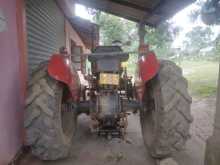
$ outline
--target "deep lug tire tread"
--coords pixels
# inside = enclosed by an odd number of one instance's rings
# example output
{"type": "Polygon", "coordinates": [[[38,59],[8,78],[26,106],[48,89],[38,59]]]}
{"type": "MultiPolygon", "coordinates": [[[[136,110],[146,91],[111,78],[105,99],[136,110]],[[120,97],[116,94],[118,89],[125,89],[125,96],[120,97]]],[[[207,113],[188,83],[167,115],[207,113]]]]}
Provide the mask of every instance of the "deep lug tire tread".
{"type": "Polygon", "coordinates": [[[150,151],[151,155],[156,158],[163,158],[171,155],[183,149],[187,140],[188,140],[190,136],[189,132],[190,124],[193,120],[190,110],[192,99],[189,95],[187,89],[188,87],[186,79],[182,75],[182,71],[177,65],[169,61],[163,60],[159,63],[161,64],[160,69],[156,77],[146,84],[148,87],[145,92],[150,92],[150,94],[145,94],[143,102],[147,109],[142,110],[140,118],[141,118],[142,131],[145,144],[150,151]],[[154,106],[150,105],[153,101],[147,101],[153,99],[154,106]],[[153,120],[153,124],[149,123],[153,120]],[[148,114],[150,110],[152,113],[148,114]],[[152,128],[148,126],[151,124],[152,128]],[[150,137],[152,140],[148,141],[150,137]]]}
{"type": "MultiPolygon", "coordinates": [[[[30,146],[33,154],[34,155],[43,160],[54,160],[64,158],[70,156],[71,141],[71,137],[67,140],[62,130],[61,118],[60,113],[61,115],[60,101],[61,103],[60,92],[61,94],[63,89],[62,85],[55,80],[50,77],[47,72],[47,63],[45,63],[40,65],[38,69],[33,73],[28,85],[28,96],[26,101],[25,118],[24,124],[26,131],[26,145],[30,146]]],[[[74,125],[76,121],[76,114],[73,118],[74,125]]],[[[73,128],[73,135],[76,129],[73,128]]],[[[72,126],[75,127],[75,125],[72,126]]]]}

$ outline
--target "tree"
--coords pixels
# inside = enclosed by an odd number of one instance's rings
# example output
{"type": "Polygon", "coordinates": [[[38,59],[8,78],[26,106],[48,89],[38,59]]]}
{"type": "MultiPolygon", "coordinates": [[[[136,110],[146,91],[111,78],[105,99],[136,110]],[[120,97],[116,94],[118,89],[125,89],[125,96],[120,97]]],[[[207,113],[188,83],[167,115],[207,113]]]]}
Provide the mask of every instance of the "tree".
{"type": "MultiPolygon", "coordinates": [[[[127,41],[131,41],[131,44],[129,46],[125,46],[122,48],[126,51],[137,51],[139,44],[137,24],[135,23],[122,18],[105,13],[98,11],[93,12],[92,11],[93,15],[94,22],[100,26],[100,36],[101,44],[104,45],[111,45],[112,41],[117,40],[121,40],[123,43],[127,41]]],[[[146,30],[147,34],[145,38],[146,43],[150,45],[150,48],[154,50],[158,57],[163,58],[167,58],[173,56],[173,51],[171,48],[172,43],[175,37],[178,33],[180,29],[178,28],[170,28],[172,27],[170,23],[169,22],[165,22],[156,28],[152,28],[148,26],[146,26],[146,30]]],[[[133,73],[134,73],[135,67],[134,63],[136,63],[138,55],[134,54],[130,56],[128,64],[128,69],[133,73]]]]}
{"type": "MultiPolygon", "coordinates": [[[[100,27],[100,33],[101,43],[105,45],[109,45],[115,40],[121,40],[122,42],[131,41],[131,45],[128,47],[126,47],[126,49],[133,50],[137,50],[138,46],[138,31],[136,23],[123,19],[119,17],[108,14],[101,12],[97,12],[94,16],[94,20],[100,27]]],[[[148,26],[146,26],[146,30],[147,34],[145,38],[145,40],[150,46],[151,44],[151,48],[159,54],[159,56],[167,56],[167,54],[169,54],[171,47],[172,42],[179,30],[178,28],[171,28],[171,24],[167,22],[165,22],[156,28],[152,28],[148,26]]]]}
{"type": "Polygon", "coordinates": [[[220,35],[215,39],[214,44],[215,42],[214,55],[215,58],[214,59],[219,61],[220,53],[220,35]]]}
{"type": "Polygon", "coordinates": [[[146,27],[147,34],[146,36],[146,40],[147,42],[154,51],[156,52],[157,56],[161,57],[162,58],[167,58],[171,56],[173,56],[173,50],[171,47],[173,41],[177,34],[179,33],[180,29],[177,27],[174,28],[169,22],[164,22],[156,28],[146,27]]]}
{"type": "MultiPolygon", "coordinates": [[[[101,45],[111,45],[113,40],[119,40],[123,43],[130,41],[131,44],[126,46],[126,45],[122,48],[126,51],[137,51],[138,47],[138,41],[137,28],[136,23],[127,20],[122,18],[98,11],[94,12],[93,10],[93,19],[95,23],[99,25],[100,29],[100,37],[101,45]]],[[[136,54],[131,54],[129,58],[128,65],[128,72],[134,75],[136,69],[136,65],[134,65],[137,61],[138,55],[136,54]]]]}
{"type": "Polygon", "coordinates": [[[207,47],[213,46],[213,43],[212,39],[213,33],[210,27],[204,27],[198,26],[194,28],[191,31],[186,34],[186,38],[184,42],[184,49],[188,51],[191,55],[192,56],[196,56],[200,55],[202,49],[209,48],[207,47]]]}
{"type": "Polygon", "coordinates": [[[100,27],[100,35],[101,43],[105,45],[111,45],[111,43],[115,40],[119,40],[123,42],[125,42],[129,40],[134,39],[135,36],[136,38],[136,24],[127,20],[123,19],[119,17],[101,12],[97,12],[94,16],[94,20],[100,27]]]}
{"type": "Polygon", "coordinates": [[[201,14],[202,6],[204,6],[205,1],[203,0],[197,0],[194,4],[194,9],[190,12],[189,16],[191,20],[191,22],[194,22],[199,19],[199,18],[201,14]]]}
{"type": "Polygon", "coordinates": [[[204,22],[205,23],[209,25],[218,24],[220,24],[220,0],[208,0],[203,6],[201,12],[202,10],[202,18],[204,22]]]}

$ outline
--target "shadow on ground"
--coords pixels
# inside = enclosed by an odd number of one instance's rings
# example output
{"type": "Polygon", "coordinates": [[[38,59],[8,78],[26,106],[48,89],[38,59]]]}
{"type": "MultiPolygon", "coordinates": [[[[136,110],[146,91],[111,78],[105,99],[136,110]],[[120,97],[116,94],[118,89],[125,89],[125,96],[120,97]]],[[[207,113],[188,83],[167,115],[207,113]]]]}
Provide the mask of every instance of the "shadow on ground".
{"type": "MultiPolygon", "coordinates": [[[[138,115],[133,115],[129,116],[129,125],[127,137],[130,142],[126,142],[119,139],[107,140],[104,138],[98,137],[90,132],[89,127],[89,118],[82,114],[79,118],[77,134],[75,138],[74,143],[72,147],[72,157],[64,160],[52,161],[41,161],[34,157],[30,154],[26,155],[19,165],[155,165],[155,162],[148,154],[143,143],[140,124],[138,115]]],[[[212,131],[212,127],[215,105],[215,98],[209,98],[207,99],[203,99],[201,100],[195,99],[192,106],[192,113],[194,117],[194,122],[191,129],[192,138],[188,142],[185,150],[173,156],[178,163],[180,165],[203,165],[203,160],[205,148],[205,141],[207,137],[211,135],[212,131]]]]}

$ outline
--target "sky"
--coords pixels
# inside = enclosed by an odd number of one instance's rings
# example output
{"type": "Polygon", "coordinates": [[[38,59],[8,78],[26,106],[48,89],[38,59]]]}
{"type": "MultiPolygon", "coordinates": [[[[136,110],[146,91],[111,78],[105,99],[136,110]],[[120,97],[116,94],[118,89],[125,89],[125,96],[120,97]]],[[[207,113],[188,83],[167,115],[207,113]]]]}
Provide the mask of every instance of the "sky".
{"type": "MultiPolygon", "coordinates": [[[[205,25],[202,21],[200,17],[195,21],[193,23],[190,19],[190,16],[189,16],[192,11],[199,8],[199,6],[194,3],[194,4],[191,5],[186,7],[186,8],[180,11],[169,20],[176,26],[180,27],[182,30],[179,36],[177,36],[177,37],[173,44],[173,47],[180,47],[185,38],[185,34],[193,29],[194,27],[199,26],[205,27],[208,25],[205,25]]],[[[218,34],[220,34],[220,26],[211,26],[211,28],[214,34],[213,39],[217,37],[218,34]]]]}
{"type": "MultiPolygon", "coordinates": [[[[185,38],[185,34],[191,30],[192,30],[193,27],[197,26],[201,26],[205,27],[206,26],[203,22],[202,24],[201,18],[193,22],[191,21],[189,16],[192,11],[198,8],[198,4],[197,6],[195,2],[194,4],[188,6],[169,19],[169,21],[173,23],[173,26],[177,26],[181,28],[182,30],[179,35],[180,36],[177,36],[173,43],[173,47],[176,48],[180,48],[185,38]]],[[[75,14],[78,16],[92,21],[92,17],[88,12],[86,8],[86,7],[77,4],[75,7],[75,14]]],[[[212,26],[211,28],[214,33],[213,39],[214,38],[219,34],[220,34],[220,26],[212,26]]]]}
{"type": "Polygon", "coordinates": [[[85,19],[87,19],[91,21],[92,21],[92,17],[88,12],[85,6],[77,4],[76,3],[75,9],[75,13],[76,15],[85,19]]]}

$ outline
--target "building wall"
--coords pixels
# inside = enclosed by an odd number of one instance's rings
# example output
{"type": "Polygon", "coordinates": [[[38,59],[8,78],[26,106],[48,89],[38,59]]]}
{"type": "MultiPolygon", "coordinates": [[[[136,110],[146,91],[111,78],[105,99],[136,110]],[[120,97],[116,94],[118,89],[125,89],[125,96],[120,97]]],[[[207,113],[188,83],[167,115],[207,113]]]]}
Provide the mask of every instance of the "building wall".
{"type": "Polygon", "coordinates": [[[0,9],[2,20],[0,24],[1,28],[0,33],[0,78],[1,82],[0,89],[0,165],[5,165],[9,163],[13,158],[18,151],[22,144],[23,138],[23,116],[21,88],[20,72],[20,52],[18,42],[17,32],[16,13],[16,0],[0,0],[0,9]]]}
{"type": "MultiPolygon", "coordinates": [[[[88,53],[92,52],[88,49],[86,47],[82,40],[78,34],[71,25],[68,20],[65,20],[65,25],[66,41],[66,47],[69,53],[71,52],[71,40],[73,40],[77,46],[81,46],[82,48],[83,53],[88,53]]],[[[81,85],[88,85],[88,83],[85,79],[83,74],[82,71],[78,71],[77,70],[80,81],[81,85]]],[[[83,61],[84,63],[86,62],[84,61],[83,61]]]]}
{"type": "MultiPolygon", "coordinates": [[[[24,0],[0,0],[0,78],[1,82],[0,89],[0,165],[5,165],[9,163],[15,156],[21,147],[23,143],[24,139],[23,116],[24,108],[24,102],[26,90],[27,72],[27,53],[25,41],[26,41],[25,30],[25,19],[24,0]]],[[[89,52],[85,47],[80,37],[76,32],[71,26],[66,19],[65,25],[66,39],[66,45],[70,50],[70,39],[76,42],[77,45],[82,46],[84,53],[89,52]]]]}
{"type": "Polygon", "coordinates": [[[89,53],[90,51],[90,50],[86,48],[82,40],[78,34],[71,25],[68,20],[65,20],[65,25],[66,41],[66,46],[69,53],[70,51],[71,44],[70,41],[73,40],[76,44],[78,46],[82,46],[83,52],[85,53],[89,53]]]}

